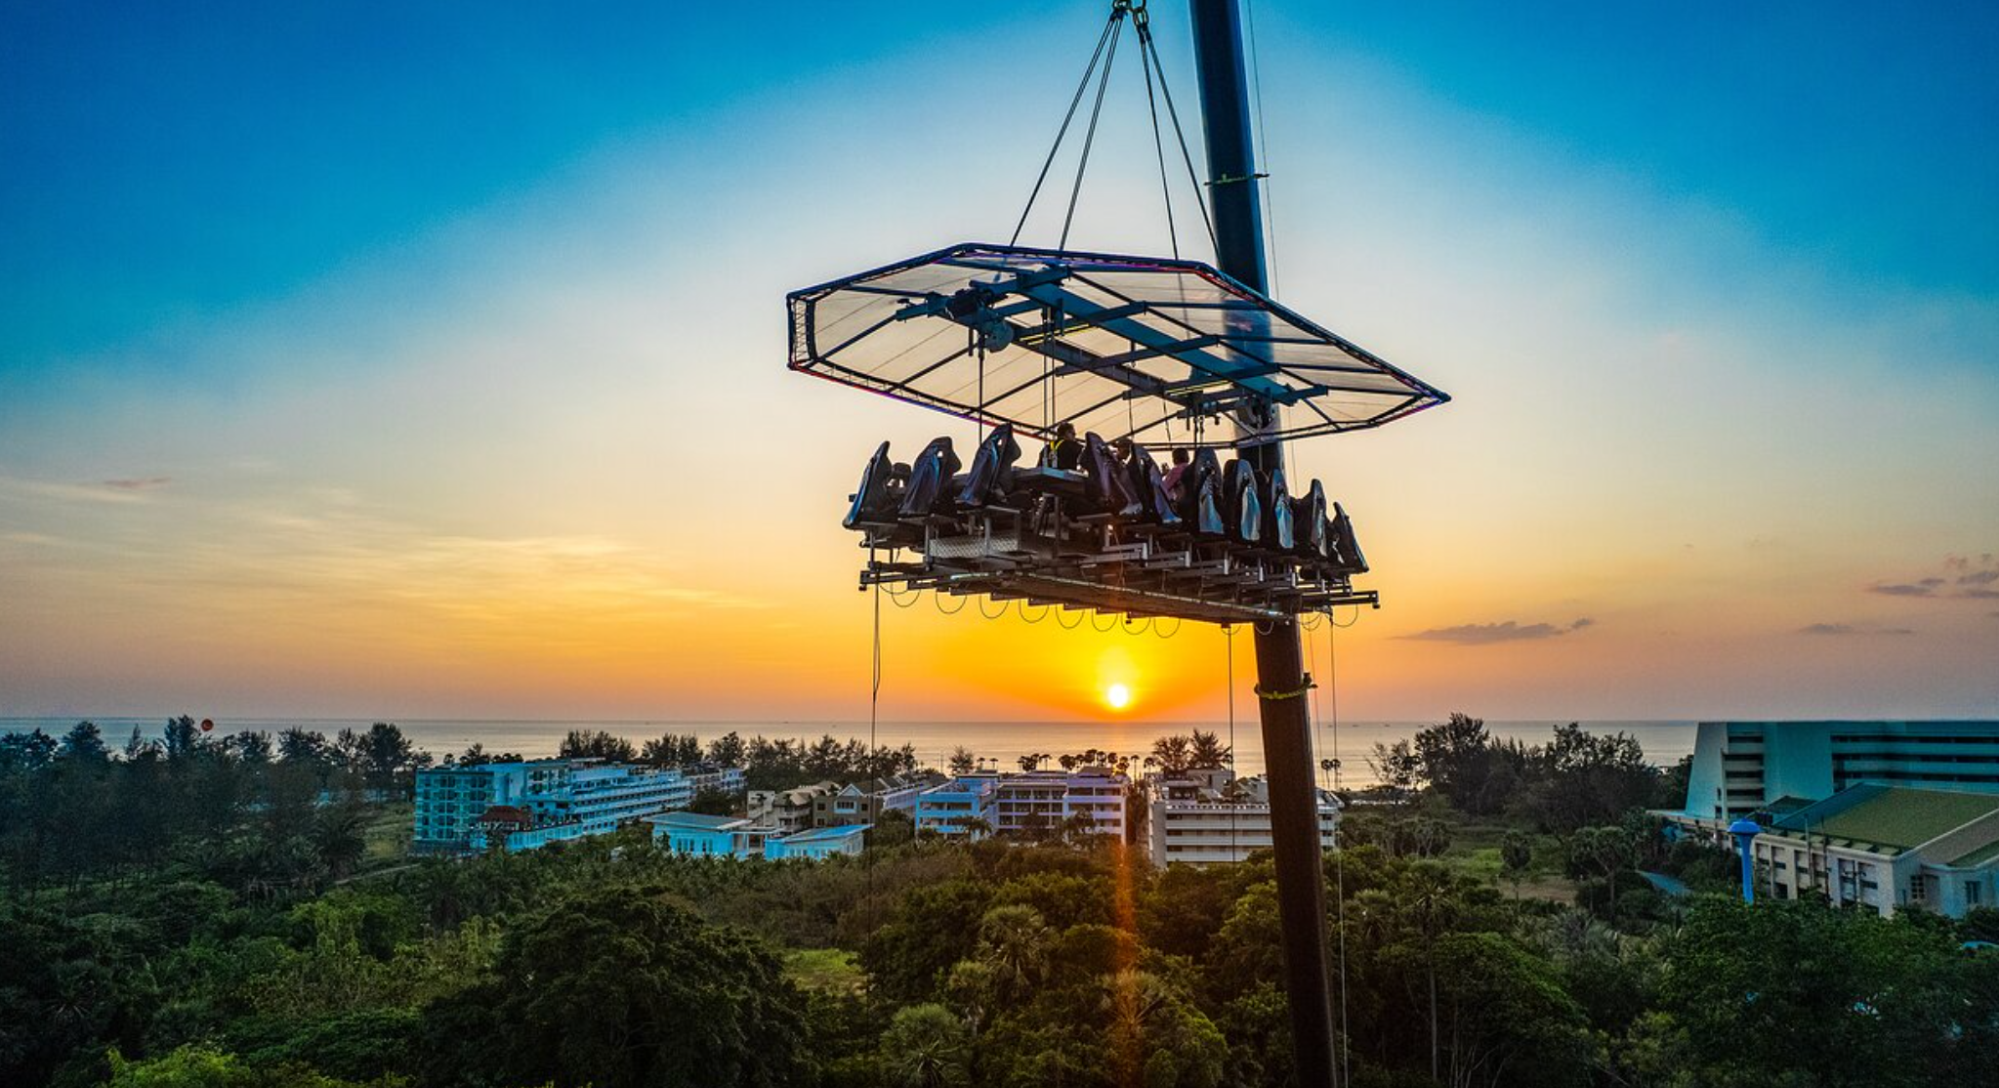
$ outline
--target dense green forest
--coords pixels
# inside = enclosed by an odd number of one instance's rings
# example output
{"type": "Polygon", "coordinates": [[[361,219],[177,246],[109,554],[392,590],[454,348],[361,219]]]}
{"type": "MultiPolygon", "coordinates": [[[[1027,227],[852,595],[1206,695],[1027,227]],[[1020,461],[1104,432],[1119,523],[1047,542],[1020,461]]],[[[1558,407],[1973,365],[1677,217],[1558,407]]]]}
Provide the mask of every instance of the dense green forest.
{"type": "MultiPolygon", "coordinates": [[[[903,841],[831,863],[722,861],[664,856],[640,830],[523,853],[454,860],[403,857],[410,811],[398,798],[424,757],[389,726],[343,736],[208,740],[183,718],[157,744],[139,739],[114,752],[93,729],[0,737],[0,1084],[172,1088],[356,1085],[475,1088],[773,1085],[1148,1086],[1284,1085],[1291,1077],[1274,890],[1269,863],[1159,872],[1121,843],[903,841]]],[[[1325,858],[1346,1080],[1367,1087],[1999,1084],[1999,949],[1967,950],[1966,941],[1999,941],[1999,911],[1956,922],[1914,912],[1890,920],[1810,902],[1745,906],[1729,893],[1727,855],[1664,843],[1642,810],[1676,788],[1628,740],[1563,729],[1541,747],[1496,743],[1473,718],[1456,718],[1377,758],[1392,787],[1349,807],[1344,849],[1325,858]],[[1676,873],[1696,894],[1666,897],[1634,870],[1676,873]]],[[[834,743],[817,764],[803,745],[769,774],[889,769],[889,756],[834,743]]],[[[1199,760],[1184,737],[1153,758],[1199,760]]],[[[661,762],[687,754],[662,737],[661,762]]]]}

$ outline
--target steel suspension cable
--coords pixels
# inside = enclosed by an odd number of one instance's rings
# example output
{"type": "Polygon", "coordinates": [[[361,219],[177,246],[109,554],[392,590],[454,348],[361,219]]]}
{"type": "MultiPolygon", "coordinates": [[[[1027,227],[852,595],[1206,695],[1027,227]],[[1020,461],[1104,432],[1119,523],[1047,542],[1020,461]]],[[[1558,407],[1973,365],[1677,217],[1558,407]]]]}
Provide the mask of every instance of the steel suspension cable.
{"type": "Polygon", "coordinates": [[[1173,125],[1189,181],[1196,196],[1196,204],[1201,213],[1203,224],[1210,239],[1212,249],[1218,254],[1219,245],[1205,197],[1170,90],[1170,85],[1165,75],[1165,69],[1157,54],[1156,43],[1149,35],[1141,38],[1141,45],[1151,52],[1153,67],[1159,71],[1159,85],[1161,96],[1167,107],[1169,118],[1173,125]]]}
{"type": "Polygon", "coordinates": [[[1029,215],[1062,144],[1077,109],[1114,29],[1120,25],[1124,14],[1124,8],[1115,6],[1101,34],[1094,51],[1070,103],[1053,144],[1042,166],[1009,242],[1009,247],[1017,244],[1029,215]]]}
{"type": "Polygon", "coordinates": [[[1163,154],[1163,139],[1153,85],[1153,71],[1152,52],[1149,46],[1151,38],[1148,19],[1141,16],[1136,25],[1140,43],[1141,62],[1144,75],[1148,106],[1155,143],[1156,157],[1159,169],[1171,251],[1174,258],[1180,257],[1171,198],[1169,176],[1163,154]]]}
{"type": "Polygon", "coordinates": [[[1057,249],[1065,249],[1093,144],[1123,24],[1121,18],[1122,6],[1116,6],[1113,12],[1108,49],[1101,74],[1090,120],[1084,140],[1070,199],[1057,249]]]}

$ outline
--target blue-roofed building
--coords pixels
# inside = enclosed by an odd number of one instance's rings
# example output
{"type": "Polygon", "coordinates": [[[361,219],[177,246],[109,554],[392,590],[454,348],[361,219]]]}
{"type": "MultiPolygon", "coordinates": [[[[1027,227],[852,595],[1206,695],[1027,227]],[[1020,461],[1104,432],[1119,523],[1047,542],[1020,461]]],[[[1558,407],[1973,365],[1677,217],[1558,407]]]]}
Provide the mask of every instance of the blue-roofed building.
{"type": "Polygon", "coordinates": [[[1751,846],[1759,895],[1793,899],[1811,895],[1823,896],[1838,905],[1869,909],[1885,915],[1907,909],[1923,909],[1961,918],[1967,909],[1999,902],[1999,792],[1975,792],[1866,783],[1848,788],[1823,801],[1771,817],[1751,846]]]}
{"type": "Polygon", "coordinates": [[[779,834],[775,829],[761,825],[746,817],[719,816],[678,811],[648,817],[655,843],[669,852],[685,856],[747,858],[765,856],[767,841],[779,834]]]}
{"type": "Polygon", "coordinates": [[[836,855],[859,856],[865,848],[865,835],[872,825],[856,824],[812,829],[785,836],[766,839],[764,845],[764,856],[771,860],[801,859],[822,860],[836,855]]]}

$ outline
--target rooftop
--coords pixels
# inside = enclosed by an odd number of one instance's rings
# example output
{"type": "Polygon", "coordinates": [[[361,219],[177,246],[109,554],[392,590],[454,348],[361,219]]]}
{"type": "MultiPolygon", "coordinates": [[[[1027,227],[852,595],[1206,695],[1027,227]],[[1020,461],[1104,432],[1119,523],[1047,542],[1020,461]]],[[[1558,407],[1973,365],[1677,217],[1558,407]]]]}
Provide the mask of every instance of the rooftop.
{"type": "Polygon", "coordinates": [[[811,829],[787,836],[782,841],[787,844],[795,844],[808,842],[843,838],[869,830],[872,825],[861,824],[811,829]]]}
{"type": "MultiPolygon", "coordinates": [[[[1872,793],[1819,819],[1808,808],[1777,820],[1777,828],[1837,840],[1849,840],[1863,848],[1876,845],[1896,852],[1918,846],[1999,809],[1999,795],[1970,793],[1936,789],[1862,785],[1853,789],[1872,793]]],[[[1832,805],[1842,799],[1838,794],[1821,805],[1832,805]]]]}
{"type": "Polygon", "coordinates": [[[696,830],[719,831],[732,830],[751,824],[747,818],[709,815],[684,811],[670,811],[646,817],[647,821],[657,826],[696,830]]]}

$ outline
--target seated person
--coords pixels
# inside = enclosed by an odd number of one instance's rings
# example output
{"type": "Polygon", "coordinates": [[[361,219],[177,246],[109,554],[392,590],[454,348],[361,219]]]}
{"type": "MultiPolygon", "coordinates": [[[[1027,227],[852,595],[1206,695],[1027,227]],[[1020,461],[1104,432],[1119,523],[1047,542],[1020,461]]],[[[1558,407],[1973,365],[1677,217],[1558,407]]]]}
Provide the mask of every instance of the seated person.
{"type": "Polygon", "coordinates": [[[1164,485],[1169,497],[1176,505],[1184,502],[1182,482],[1190,468],[1191,459],[1187,450],[1183,448],[1176,448],[1171,451],[1171,466],[1164,474],[1164,485]]]}
{"type": "Polygon", "coordinates": [[[1095,434],[1091,433],[1085,436],[1085,470],[1089,477],[1089,495],[1101,511],[1124,517],[1137,516],[1143,509],[1140,493],[1133,486],[1126,462],[1112,453],[1112,447],[1095,434]]]}
{"type": "Polygon", "coordinates": [[[1054,439],[1045,445],[1039,460],[1040,467],[1050,467],[1066,471],[1076,471],[1081,463],[1084,446],[1078,441],[1074,424],[1066,421],[1057,426],[1054,439]]]}

